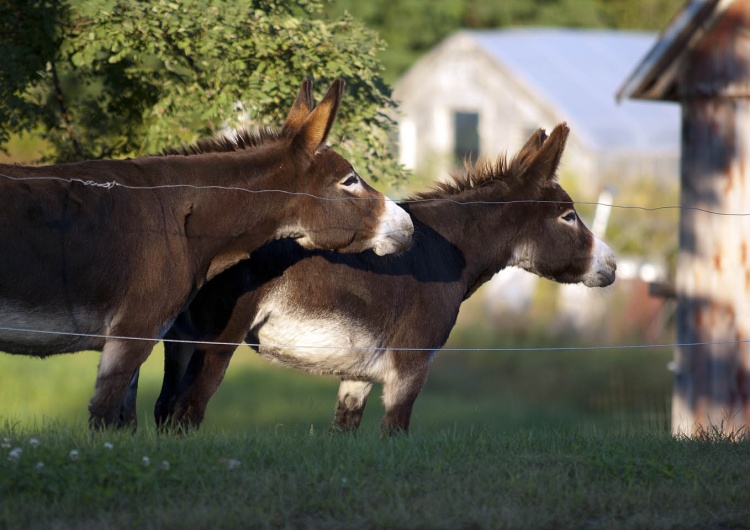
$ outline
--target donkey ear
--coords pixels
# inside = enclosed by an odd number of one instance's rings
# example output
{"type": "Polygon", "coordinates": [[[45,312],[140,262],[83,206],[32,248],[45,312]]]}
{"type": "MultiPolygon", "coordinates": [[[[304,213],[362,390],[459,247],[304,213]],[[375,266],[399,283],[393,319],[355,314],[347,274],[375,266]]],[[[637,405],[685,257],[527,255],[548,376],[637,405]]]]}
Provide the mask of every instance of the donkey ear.
{"type": "Polygon", "coordinates": [[[548,137],[545,130],[542,128],[538,128],[527,140],[520,150],[520,152],[532,151],[533,152],[538,152],[541,147],[548,137]]]}
{"type": "MultiPolygon", "coordinates": [[[[538,176],[538,178],[544,178],[548,180],[553,180],[556,176],[556,172],[560,162],[565,147],[566,141],[570,131],[566,123],[559,123],[553,130],[548,139],[544,140],[529,168],[530,172],[538,176]]],[[[533,135],[527,142],[527,144],[532,141],[533,135]]]]}
{"type": "Polygon", "coordinates": [[[294,136],[294,144],[306,152],[312,155],[325,142],[332,127],[343,96],[345,82],[341,79],[336,79],[333,83],[325,97],[304,120],[299,129],[294,136]]]}
{"type": "Polygon", "coordinates": [[[547,139],[547,135],[544,129],[538,128],[527,140],[518,152],[514,160],[522,168],[524,173],[525,173],[534,161],[546,139],[547,139]]]}
{"type": "Polygon", "coordinates": [[[282,129],[282,135],[291,135],[301,127],[305,120],[311,112],[314,106],[312,94],[312,90],[313,82],[312,78],[306,78],[302,83],[299,93],[292,107],[287,116],[282,129]]]}

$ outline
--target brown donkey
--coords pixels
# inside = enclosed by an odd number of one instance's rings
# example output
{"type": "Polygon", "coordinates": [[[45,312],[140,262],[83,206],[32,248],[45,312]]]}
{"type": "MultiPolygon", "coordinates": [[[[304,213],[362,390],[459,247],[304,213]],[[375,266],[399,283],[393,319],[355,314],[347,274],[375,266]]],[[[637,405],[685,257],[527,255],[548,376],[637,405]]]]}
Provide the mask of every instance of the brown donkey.
{"type": "MultiPolygon", "coordinates": [[[[342,255],[304,249],[289,239],[272,242],[257,251],[251,260],[242,262],[208,283],[176,322],[166,338],[259,344],[258,353],[276,362],[313,373],[341,377],[334,427],[344,431],[358,428],[372,382],[382,382],[386,413],[382,423],[383,434],[408,430],[413,404],[426,380],[429,362],[448,338],[462,302],[499,270],[513,265],[554,281],[600,287],[613,283],[616,267],[613,252],[587,229],[577,215],[572,200],[556,181],[556,172],[569,131],[562,123],[548,137],[539,129],[509,164],[503,159],[468,170],[430,192],[417,195],[402,206],[410,212],[415,226],[414,244],[407,253],[378,259],[370,252],[342,255]]],[[[166,342],[165,381],[155,411],[157,423],[173,421],[182,426],[201,424],[207,403],[219,384],[235,348],[231,346],[166,342]]]]}
{"type": "Polygon", "coordinates": [[[364,183],[348,162],[325,145],[343,94],[344,81],[336,80],[321,103],[313,109],[311,82],[306,80],[281,130],[239,135],[234,139],[203,141],[188,149],[167,151],[161,155],[130,160],[90,161],[42,167],[0,166],[0,238],[6,247],[0,258],[0,351],[43,357],[51,354],[93,349],[102,351],[95,391],[89,407],[91,426],[117,426],[135,423],[134,409],[124,401],[129,382],[152,349],[203,284],[272,239],[291,238],[307,249],[321,248],[349,252],[371,249],[381,255],[402,251],[409,247],[413,228],[409,215],[364,183]]]}

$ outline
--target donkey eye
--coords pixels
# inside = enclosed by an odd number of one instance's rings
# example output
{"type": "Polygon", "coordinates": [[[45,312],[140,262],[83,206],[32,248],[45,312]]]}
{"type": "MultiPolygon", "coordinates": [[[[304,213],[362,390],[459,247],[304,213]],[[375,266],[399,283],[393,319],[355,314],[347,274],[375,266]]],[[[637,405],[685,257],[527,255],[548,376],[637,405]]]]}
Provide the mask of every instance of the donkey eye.
{"type": "Polygon", "coordinates": [[[566,214],[562,217],[563,220],[569,223],[575,222],[577,218],[577,214],[575,212],[571,211],[566,214]]]}
{"type": "Polygon", "coordinates": [[[347,179],[342,182],[341,185],[346,187],[351,186],[355,184],[359,181],[358,177],[355,175],[350,175],[347,179]]]}

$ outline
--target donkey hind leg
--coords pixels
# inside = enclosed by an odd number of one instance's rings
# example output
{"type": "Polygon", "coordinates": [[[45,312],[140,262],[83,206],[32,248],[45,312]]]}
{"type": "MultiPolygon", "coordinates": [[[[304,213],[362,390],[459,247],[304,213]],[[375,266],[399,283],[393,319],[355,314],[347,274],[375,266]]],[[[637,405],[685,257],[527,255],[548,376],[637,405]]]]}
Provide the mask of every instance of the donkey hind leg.
{"type": "MultiPolygon", "coordinates": [[[[188,368],[195,350],[195,345],[188,343],[179,343],[164,341],[164,350],[165,356],[163,385],[155,406],[154,415],[157,426],[163,427],[168,423],[173,412],[181,382],[188,372],[188,368]]],[[[198,359],[202,365],[203,356],[200,355],[198,359]]]]}
{"type": "Polygon", "coordinates": [[[372,387],[372,382],[363,381],[345,380],[341,381],[338,392],[337,406],[334,421],[330,431],[335,432],[339,432],[356,431],[360,425],[368,396],[372,387]]]}
{"type": "Polygon", "coordinates": [[[192,427],[199,427],[203,420],[208,402],[219,386],[224,376],[234,351],[225,349],[195,350],[186,374],[181,382],[172,413],[172,421],[175,425],[185,429],[192,427]]]}
{"type": "Polygon", "coordinates": [[[407,351],[398,351],[399,356],[393,360],[393,366],[385,378],[383,385],[383,401],[385,408],[385,414],[381,424],[381,435],[387,436],[403,432],[408,432],[412,410],[415,401],[422,389],[426,380],[430,358],[423,358],[419,352],[407,351]]]}
{"type": "Polygon", "coordinates": [[[117,428],[126,427],[135,428],[135,422],[136,418],[134,396],[132,401],[125,403],[130,384],[135,380],[137,386],[137,372],[140,366],[150,353],[155,342],[126,341],[119,339],[111,339],[106,342],[102,352],[94,394],[89,405],[90,418],[89,423],[91,428],[113,427],[117,428]]]}

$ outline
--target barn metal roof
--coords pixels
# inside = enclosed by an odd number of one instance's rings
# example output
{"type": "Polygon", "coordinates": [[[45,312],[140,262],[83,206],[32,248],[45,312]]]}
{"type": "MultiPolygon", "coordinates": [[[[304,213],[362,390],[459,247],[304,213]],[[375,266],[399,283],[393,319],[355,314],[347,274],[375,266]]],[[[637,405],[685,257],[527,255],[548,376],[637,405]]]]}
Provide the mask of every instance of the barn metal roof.
{"type": "Polygon", "coordinates": [[[615,97],[619,84],[655,43],[658,36],[654,33],[552,28],[519,28],[507,30],[490,30],[461,32],[472,37],[479,47],[512,73],[540,98],[552,104],[562,117],[575,126],[577,133],[590,146],[611,151],[676,152],[679,148],[680,108],[675,104],[626,100],[618,103],[615,97]]]}
{"type": "Polygon", "coordinates": [[[617,93],[617,99],[630,98],[661,100],[677,100],[676,82],[679,71],[683,68],[683,64],[690,51],[716,23],[734,0],[689,0],[677,13],[664,30],[658,40],[643,58],[639,60],[635,69],[627,78],[617,93]]]}

